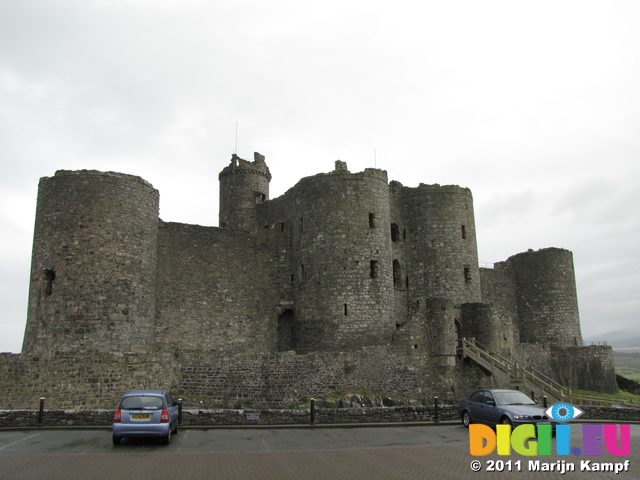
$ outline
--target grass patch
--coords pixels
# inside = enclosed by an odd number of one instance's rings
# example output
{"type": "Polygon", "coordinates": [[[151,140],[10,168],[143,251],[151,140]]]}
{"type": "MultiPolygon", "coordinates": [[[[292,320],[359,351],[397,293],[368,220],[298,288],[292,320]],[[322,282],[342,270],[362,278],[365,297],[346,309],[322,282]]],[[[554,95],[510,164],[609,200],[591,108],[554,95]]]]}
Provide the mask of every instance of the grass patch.
{"type": "Polygon", "coordinates": [[[635,402],[640,403],[640,395],[636,395],[631,393],[619,390],[618,393],[614,394],[605,393],[586,390],[572,389],[571,391],[573,395],[580,396],[584,396],[600,398],[611,400],[622,400],[631,401],[635,402]]]}

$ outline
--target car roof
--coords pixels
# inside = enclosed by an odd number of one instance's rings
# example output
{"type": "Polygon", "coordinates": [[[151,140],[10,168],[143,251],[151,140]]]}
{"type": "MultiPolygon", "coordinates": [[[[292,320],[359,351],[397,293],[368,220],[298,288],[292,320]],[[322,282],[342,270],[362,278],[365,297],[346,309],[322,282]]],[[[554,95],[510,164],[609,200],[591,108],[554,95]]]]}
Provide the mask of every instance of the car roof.
{"type": "Polygon", "coordinates": [[[165,392],[164,390],[133,390],[123,395],[123,397],[130,396],[163,396],[165,392]]]}
{"type": "Polygon", "coordinates": [[[513,392],[524,393],[520,391],[512,389],[480,389],[479,391],[481,390],[486,391],[484,390],[491,392],[513,392]]]}

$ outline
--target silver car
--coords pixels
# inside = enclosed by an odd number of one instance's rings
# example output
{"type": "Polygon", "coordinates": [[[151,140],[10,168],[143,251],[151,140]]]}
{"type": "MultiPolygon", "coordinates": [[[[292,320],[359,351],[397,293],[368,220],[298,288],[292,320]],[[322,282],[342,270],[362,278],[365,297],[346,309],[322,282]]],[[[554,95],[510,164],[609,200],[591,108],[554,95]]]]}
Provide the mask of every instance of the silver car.
{"type": "Polygon", "coordinates": [[[480,423],[492,426],[499,424],[508,424],[514,427],[523,424],[554,424],[545,413],[545,408],[535,402],[522,392],[516,390],[494,389],[477,390],[468,397],[462,399],[459,412],[463,424],[467,427],[472,423],[480,423]]]}
{"type": "Polygon", "coordinates": [[[114,416],[112,428],[114,445],[119,445],[123,437],[156,437],[161,438],[164,444],[169,444],[171,440],[171,435],[178,432],[179,414],[179,407],[169,392],[160,390],[138,390],[129,392],[121,398],[114,416]]]}

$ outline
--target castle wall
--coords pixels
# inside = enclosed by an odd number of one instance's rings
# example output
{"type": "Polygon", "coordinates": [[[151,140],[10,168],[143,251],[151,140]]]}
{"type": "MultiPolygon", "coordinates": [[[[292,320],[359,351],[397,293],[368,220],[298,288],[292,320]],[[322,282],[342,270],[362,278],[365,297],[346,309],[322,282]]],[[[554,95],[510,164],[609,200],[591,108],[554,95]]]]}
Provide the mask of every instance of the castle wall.
{"type": "MultiPolygon", "coordinates": [[[[491,313],[498,327],[496,335],[500,336],[494,340],[499,348],[499,352],[505,355],[514,354],[516,346],[520,343],[520,326],[518,314],[518,301],[514,269],[505,262],[494,263],[494,268],[481,268],[480,273],[482,297],[484,304],[491,304],[491,313]]],[[[479,331],[482,325],[477,325],[469,331],[464,325],[465,336],[480,336],[479,331]]]]}
{"type": "MultiPolygon", "coordinates": [[[[417,295],[411,291],[412,283],[408,273],[407,232],[402,194],[402,186],[399,182],[393,181],[389,185],[390,213],[390,230],[393,264],[394,308],[393,318],[397,329],[402,329],[407,322],[418,323],[424,323],[426,314],[424,307],[425,304],[422,291],[417,295]]],[[[416,339],[414,345],[423,343],[416,339]]],[[[401,336],[397,335],[396,340],[401,336]]]]}
{"type": "Polygon", "coordinates": [[[428,332],[428,350],[435,365],[440,366],[455,366],[456,360],[457,337],[455,324],[457,313],[456,309],[452,300],[448,298],[428,298],[426,301],[428,332]]]}
{"type": "Polygon", "coordinates": [[[217,350],[227,352],[267,352],[276,350],[277,308],[273,255],[271,249],[261,245],[257,238],[242,231],[162,222],[159,229],[158,244],[158,269],[156,337],[159,349],[201,349],[205,351],[217,350]]]}
{"type": "Polygon", "coordinates": [[[509,344],[508,339],[512,336],[511,329],[511,322],[504,322],[503,319],[491,304],[483,303],[470,303],[462,305],[461,317],[462,331],[462,336],[469,338],[475,338],[476,342],[482,347],[487,348],[503,355],[509,355],[509,344]]]}
{"type": "Polygon", "coordinates": [[[563,385],[570,385],[577,388],[615,394],[618,390],[615,374],[615,366],[612,346],[586,346],[578,347],[564,346],[562,347],[553,347],[551,356],[552,370],[563,385]]]}
{"type": "Polygon", "coordinates": [[[439,397],[442,403],[456,403],[460,397],[479,385],[496,386],[493,378],[485,375],[479,369],[468,366],[440,371],[432,365],[431,356],[425,351],[373,347],[351,352],[318,352],[298,356],[294,352],[218,355],[203,351],[183,351],[171,353],[128,354],[114,355],[80,352],[67,352],[54,355],[14,354],[0,354],[0,407],[6,410],[37,409],[40,397],[45,397],[47,409],[113,409],[121,395],[132,389],[157,388],[170,390],[177,397],[184,396],[192,403],[202,398],[208,407],[214,406],[232,408],[239,405],[246,407],[269,406],[276,408],[287,408],[309,398],[339,396],[349,393],[366,393],[417,399],[439,397]]]}
{"type": "Polygon", "coordinates": [[[44,353],[0,354],[0,410],[37,409],[41,397],[45,398],[47,409],[114,409],[121,396],[128,391],[141,388],[170,390],[178,383],[176,374],[179,370],[173,355],[159,352],[120,354],[110,354],[93,351],[71,351],[52,354],[44,353]]]}
{"type": "Polygon", "coordinates": [[[154,341],[157,227],[158,223],[158,192],[146,181],[130,175],[89,171],[57,171],[54,177],[42,177],[39,186],[32,259],[27,323],[23,347],[24,352],[85,349],[106,352],[142,352],[152,348],[154,341]]]}

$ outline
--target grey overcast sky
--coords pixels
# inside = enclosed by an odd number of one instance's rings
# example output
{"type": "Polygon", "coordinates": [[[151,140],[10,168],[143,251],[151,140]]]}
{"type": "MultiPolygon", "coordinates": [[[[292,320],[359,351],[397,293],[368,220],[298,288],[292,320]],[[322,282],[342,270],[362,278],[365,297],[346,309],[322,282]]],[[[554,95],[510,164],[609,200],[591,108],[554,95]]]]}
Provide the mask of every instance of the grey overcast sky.
{"type": "Polygon", "coordinates": [[[228,164],[237,139],[237,155],[251,160],[254,150],[264,154],[272,173],[271,198],[279,196],[303,177],[333,170],[335,159],[346,161],[352,172],[375,166],[387,170],[389,178],[413,187],[420,183],[459,184],[473,190],[480,262],[494,263],[531,248],[562,247],[573,251],[584,336],[620,329],[639,331],[640,291],[640,3],[636,0],[481,0],[436,1],[270,0],[3,0],[0,4],[0,328],[0,351],[20,352],[25,325],[31,249],[38,180],[60,169],[92,169],[140,175],[160,191],[162,220],[216,226],[218,211],[217,173],[228,164]]]}

